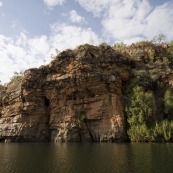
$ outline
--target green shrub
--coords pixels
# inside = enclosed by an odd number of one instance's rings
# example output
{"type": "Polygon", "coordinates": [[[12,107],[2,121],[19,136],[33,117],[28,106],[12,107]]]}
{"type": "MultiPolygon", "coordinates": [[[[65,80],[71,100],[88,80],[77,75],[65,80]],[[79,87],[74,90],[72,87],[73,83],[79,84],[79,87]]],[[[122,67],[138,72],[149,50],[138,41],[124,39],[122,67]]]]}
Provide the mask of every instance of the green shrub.
{"type": "Polygon", "coordinates": [[[136,59],[140,59],[143,54],[143,51],[139,49],[135,49],[137,50],[133,50],[132,54],[132,58],[136,59]]]}
{"type": "Polygon", "coordinates": [[[150,141],[157,142],[161,141],[164,142],[164,141],[166,142],[171,141],[171,140],[173,137],[173,121],[168,121],[167,119],[160,122],[161,123],[156,122],[153,126],[153,127],[148,128],[145,124],[137,125],[133,125],[127,132],[131,141],[136,142],[146,142],[150,141]]]}
{"type": "Polygon", "coordinates": [[[155,51],[153,49],[150,53],[149,51],[149,58],[151,63],[155,62],[154,61],[155,55],[155,51]]]}
{"type": "Polygon", "coordinates": [[[147,123],[150,121],[152,116],[154,103],[154,97],[152,93],[153,92],[147,91],[149,92],[145,92],[143,88],[138,86],[137,86],[133,88],[132,93],[127,97],[129,97],[127,107],[126,105],[125,110],[127,114],[127,120],[130,125],[139,125],[147,123]]]}
{"type": "Polygon", "coordinates": [[[156,81],[158,80],[160,76],[159,77],[159,72],[161,72],[157,69],[151,69],[153,70],[149,70],[149,74],[151,81],[155,82],[156,81]]]}
{"type": "Polygon", "coordinates": [[[123,53],[125,50],[126,44],[125,44],[122,42],[118,43],[115,43],[112,47],[113,49],[118,51],[119,52],[123,53]]]}
{"type": "Polygon", "coordinates": [[[150,131],[148,130],[146,125],[144,124],[140,124],[142,125],[133,125],[127,132],[131,141],[136,142],[142,142],[151,141],[150,135],[150,131]]]}
{"type": "Polygon", "coordinates": [[[167,50],[167,56],[169,61],[172,62],[173,62],[173,40],[168,43],[169,48],[167,50]]]}
{"type": "Polygon", "coordinates": [[[109,45],[105,42],[103,42],[99,44],[99,46],[103,46],[108,47],[109,45]]]}
{"type": "Polygon", "coordinates": [[[158,34],[156,37],[155,35],[151,41],[152,42],[158,42],[160,45],[161,41],[165,40],[165,36],[162,34],[158,34]]]}
{"type": "Polygon", "coordinates": [[[87,120],[86,115],[80,115],[82,116],[77,118],[77,122],[76,122],[78,127],[81,128],[82,128],[82,127],[86,122],[86,118],[87,120]]]}
{"type": "Polygon", "coordinates": [[[167,57],[163,57],[163,62],[167,65],[171,64],[170,63],[169,59],[167,57]]]}
{"type": "Polygon", "coordinates": [[[169,119],[172,115],[173,109],[173,95],[171,91],[169,90],[168,89],[165,93],[164,98],[164,113],[168,115],[169,119]]]}
{"type": "Polygon", "coordinates": [[[173,136],[173,121],[168,121],[167,119],[160,122],[161,123],[156,122],[154,128],[152,130],[152,141],[170,141],[173,136]]]}

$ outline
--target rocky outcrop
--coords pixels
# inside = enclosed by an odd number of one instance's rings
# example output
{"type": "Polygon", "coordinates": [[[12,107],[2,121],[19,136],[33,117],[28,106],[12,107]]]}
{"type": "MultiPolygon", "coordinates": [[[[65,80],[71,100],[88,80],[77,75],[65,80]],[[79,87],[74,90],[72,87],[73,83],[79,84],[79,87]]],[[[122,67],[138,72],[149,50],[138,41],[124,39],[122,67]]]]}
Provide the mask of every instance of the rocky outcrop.
{"type": "Polygon", "coordinates": [[[128,58],[118,53],[109,46],[104,46],[96,47],[89,45],[84,45],[72,50],[67,50],[59,54],[50,64],[25,71],[24,76],[21,80],[16,81],[7,88],[6,92],[1,91],[0,100],[0,140],[3,141],[58,141],[56,142],[65,141],[123,141],[126,137],[125,117],[123,111],[122,87],[129,78],[131,70],[131,63],[128,58]]]}
{"type": "MultiPolygon", "coordinates": [[[[97,47],[86,44],[78,47],[73,50],[69,49],[60,53],[50,64],[36,68],[26,70],[22,78],[18,78],[13,82],[7,88],[0,86],[0,141],[8,142],[13,141],[52,141],[57,142],[80,141],[91,141],[95,142],[100,141],[124,141],[128,137],[132,140],[132,135],[127,136],[127,129],[133,129],[140,126],[138,122],[139,115],[145,119],[145,115],[139,113],[144,107],[138,108],[132,120],[136,123],[130,123],[128,118],[132,116],[127,108],[132,108],[134,112],[136,108],[132,102],[134,101],[136,106],[139,99],[134,100],[136,95],[133,89],[136,88],[141,89],[135,91],[143,91],[150,94],[153,100],[150,106],[151,110],[148,118],[141,127],[145,127],[149,130],[153,129],[157,123],[166,120],[173,121],[173,116],[172,112],[165,111],[165,96],[166,90],[173,94],[173,68],[172,53],[173,47],[170,48],[166,43],[154,44],[151,42],[146,41],[126,46],[119,44],[112,47],[104,43],[97,47]]],[[[158,141],[153,138],[150,141],[158,141]]],[[[142,138],[141,142],[147,140],[142,138]]],[[[168,99],[173,99],[171,95],[168,99]]]]}

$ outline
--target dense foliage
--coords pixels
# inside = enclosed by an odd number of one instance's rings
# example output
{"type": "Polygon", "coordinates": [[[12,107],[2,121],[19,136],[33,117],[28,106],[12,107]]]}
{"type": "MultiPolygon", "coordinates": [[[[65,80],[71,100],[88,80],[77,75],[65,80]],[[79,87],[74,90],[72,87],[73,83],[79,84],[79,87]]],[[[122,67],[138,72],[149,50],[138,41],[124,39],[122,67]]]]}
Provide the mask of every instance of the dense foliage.
{"type": "Polygon", "coordinates": [[[145,92],[143,88],[138,86],[134,87],[132,92],[129,96],[129,102],[125,109],[125,110],[128,114],[128,118],[127,120],[130,125],[140,125],[144,124],[149,123],[150,120],[152,116],[152,114],[154,103],[154,97],[152,93],[153,92],[145,92]]]}
{"type": "Polygon", "coordinates": [[[162,121],[158,121],[152,118],[156,116],[154,111],[156,105],[154,95],[151,91],[145,91],[143,87],[137,86],[135,86],[132,91],[132,92],[128,94],[128,102],[125,109],[127,116],[127,120],[129,124],[129,128],[127,132],[131,141],[139,142],[154,141],[171,141],[173,138],[173,123],[171,115],[173,110],[173,95],[171,91],[167,90],[164,95],[164,109],[165,117],[162,121]]]}

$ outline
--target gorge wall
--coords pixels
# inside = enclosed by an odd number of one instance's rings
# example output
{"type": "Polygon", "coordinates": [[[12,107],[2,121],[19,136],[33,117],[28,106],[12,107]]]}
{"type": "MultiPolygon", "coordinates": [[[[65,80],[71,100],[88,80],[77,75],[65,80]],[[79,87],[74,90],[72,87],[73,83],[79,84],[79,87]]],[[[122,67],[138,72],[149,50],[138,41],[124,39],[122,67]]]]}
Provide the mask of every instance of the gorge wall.
{"type": "Polygon", "coordinates": [[[126,135],[123,108],[122,91],[122,83],[129,79],[130,61],[122,55],[116,52],[109,46],[96,47],[87,45],[79,47],[75,50],[68,50],[63,52],[50,63],[47,65],[25,71],[24,76],[22,79],[11,84],[5,92],[1,92],[0,108],[1,112],[0,121],[0,140],[23,141],[107,141],[124,140],[126,135]]]}
{"type": "MultiPolygon", "coordinates": [[[[127,139],[127,119],[124,113],[124,104],[126,96],[123,89],[130,85],[129,82],[137,76],[133,70],[134,63],[138,63],[138,69],[147,68],[143,65],[149,57],[149,53],[155,50],[155,57],[161,54],[165,54],[166,49],[165,45],[155,46],[151,45],[145,48],[141,47],[140,52],[139,58],[134,60],[132,56],[138,47],[134,45],[125,48],[123,53],[107,45],[102,45],[98,47],[85,44],[73,50],[67,50],[60,53],[50,64],[36,68],[26,70],[22,78],[14,82],[7,88],[0,88],[0,141],[53,141],[57,142],[78,141],[123,141],[127,139]]],[[[166,80],[170,74],[169,70],[163,63],[162,69],[164,73],[159,72],[159,76],[166,80]],[[165,75],[165,69],[168,69],[168,75],[165,75]]],[[[158,110],[156,105],[156,113],[158,110]]]]}

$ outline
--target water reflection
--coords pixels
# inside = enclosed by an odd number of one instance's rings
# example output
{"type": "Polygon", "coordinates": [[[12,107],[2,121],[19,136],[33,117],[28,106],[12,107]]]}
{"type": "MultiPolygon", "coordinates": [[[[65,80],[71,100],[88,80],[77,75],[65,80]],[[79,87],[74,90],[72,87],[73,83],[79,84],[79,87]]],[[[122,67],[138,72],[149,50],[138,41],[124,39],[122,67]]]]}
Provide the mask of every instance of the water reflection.
{"type": "Polygon", "coordinates": [[[173,144],[151,144],[121,143],[115,144],[117,143],[7,143],[0,143],[0,173],[67,173],[164,173],[162,172],[173,173],[173,144]]]}

